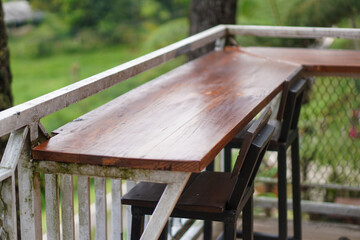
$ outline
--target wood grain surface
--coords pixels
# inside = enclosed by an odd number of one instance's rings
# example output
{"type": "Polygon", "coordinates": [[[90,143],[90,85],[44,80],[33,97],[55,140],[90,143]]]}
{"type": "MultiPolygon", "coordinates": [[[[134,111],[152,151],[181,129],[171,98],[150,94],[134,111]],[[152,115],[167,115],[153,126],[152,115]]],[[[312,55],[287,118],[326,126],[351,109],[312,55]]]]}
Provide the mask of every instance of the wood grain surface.
{"type": "Polygon", "coordinates": [[[228,47],[221,51],[215,51],[203,57],[183,65],[135,89],[100,107],[55,131],[56,135],[46,142],[33,149],[33,159],[38,160],[47,160],[63,162],[83,163],[135,168],[198,172],[208,165],[219,152],[282,88],[284,82],[302,67],[297,64],[289,64],[259,57],[255,57],[243,53],[236,48],[228,47]]]}
{"type": "Polygon", "coordinates": [[[339,50],[317,49],[291,48],[258,47],[246,47],[240,49],[244,51],[244,52],[263,57],[268,58],[280,60],[299,64],[304,66],[304,70],[312,73],[320,73],[333,74],[337,73],[346,74],[360,74],[360,52],[353,50],[339,50]]]}

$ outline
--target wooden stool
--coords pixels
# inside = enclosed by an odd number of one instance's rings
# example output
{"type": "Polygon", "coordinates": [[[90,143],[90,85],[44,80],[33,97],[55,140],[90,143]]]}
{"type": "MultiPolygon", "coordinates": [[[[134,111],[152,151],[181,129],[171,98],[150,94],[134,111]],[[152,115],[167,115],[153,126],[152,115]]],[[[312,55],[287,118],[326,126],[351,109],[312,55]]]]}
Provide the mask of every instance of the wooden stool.
{"type": "MultiPolygon", "coordinates": [[[[288,92],[285,88],[283,93],[287,94],[283,114],[281,110],[279,110],[278,117],[279,120],[271,120],[268,122],[276,128],[269,145],[268,151],[278,151],[278,198],[279,224],[278,229],[280,235],[275,238],[283,239],[287,239],[287,185],[286,172],[287,168],[286,159],[286,151],[291,145],[292,173],[293,210],[294,214],[293,225],[294,223],[294,239],[301,239],[301,202],[300,179],[299,135],[297,126],[301,108],[301,104],[306,82],[305,80],[299,80],[288,87],[288,92]]],[[[245,136],[246,128],[236,136],[225,148],[225,171],[229,172],[231,168],[231,148],[240,148],[245,140],[245,136]]],[[[241,237],[240,233],[237,237],[241,237]]],[[[263,235],[261,235],[261,239],[263,239],[263,235]]],[[[271,240],[273,237],[269,237],[271,240]]]]}
{"type": "MultiPolygon", "coordinates": [[[[253,231],[253,191],[254,193],[253,182],[256,174],[272,135],[275,128],[267,123],[272,111],[268,108],[252,125],[246,132],[246,136],[232,172],[204,172],[192,174],[171,216],[175,217],[216,221],[220,221],[225,223],[224,235],[225,239],[236,239],[236,223],[241,210],[243,213],[244,239],[252,239],[253,231]]],[[[151,215],[166,185],[157,183],[147,183],[143,182],[138,184],[122,198],[122,204],[132,205],[132,226],[131,239],[138,239],[143,229],[143,225],[144,215],[151,215]]]]}

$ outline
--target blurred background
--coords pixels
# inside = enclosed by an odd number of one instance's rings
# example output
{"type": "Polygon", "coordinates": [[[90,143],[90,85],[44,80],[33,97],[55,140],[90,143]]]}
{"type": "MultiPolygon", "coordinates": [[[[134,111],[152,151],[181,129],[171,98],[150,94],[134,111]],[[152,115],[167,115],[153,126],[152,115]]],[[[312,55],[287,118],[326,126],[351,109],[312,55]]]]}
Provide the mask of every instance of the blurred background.
{"type": "MultiPolygon", "coordinates": [[[[32,0],[30,1],[2,1],[8,35],[8,43],[10,51],[10,66],[13,78],[11,87],[15,105],[22,103],[101,72],[187,37],[190,32],[190,15],[202,0],[32,0]]],[[[354,78],[323,77],[309,80],[312,86],[307,95],[299,124],[301,137],[301,157],[302,199],[321,202],[334,202],[343,204],[360,205],[360,99],[360,79],[354,78]]],[[[235,24],[251,25],[294,26],[357,28],[360,24],[360,0],[238,0],[236,6],[235,24]]],[[[143,83],[152,79],[186,62],[187,58],[183,56],[142,74],[42,119],[42,123],[49,132],[143,83]]],[[[237,42],[242,46],[273,46],[342,49],[359,49],[359,41],[339,39],[304,40],[272,38],[236,37],[237,42]]],[[[277,193],[275,188],[277,169],[275,160],[269,157],[260,171],[257,189],[259,195],[275,197],[277,193]]],[[[360,218],[352,217],[323,216],[325,214],[311,213],[304,218],[332,220],[360,224],[360,218]]],[[[270,215],[275,213],[262,210],[257,214],[270,215]]]]}
{"type": "MultiPolygon", "coordinates": [[[[8,42],[10,50],[10,64],[13,77],[12,84],[12,91],[15,105],[19,104],[103,71],[187,37],[189,33],[189,16],[191,9],[191,0],[104,0],[100,1],[88,0],[32,0],[30,1],[3,1],[3,6],[8,34],[8,42]]],[[[320,26],[357,27],[360,23],[359,15],[360,1],[312,0],[241,0],[237,2],[236,15],[236,24],[261,25],[320,26]]],[[[180,58],[117,86],[105,92],[73,106],[68,110],[64,110],[42,120],[46,128],[50,131],[115,97],[148,80],[184,62],[186,58],[180,58]]],[[[304,40],[299,41],[246,37],[238,39],[240,45],[291,46],[308,46],[316,43],[304,40]]],[[[358,44],[352,41],[339,40],[330,43],[330,48],[355,48],[358,44]]]]}

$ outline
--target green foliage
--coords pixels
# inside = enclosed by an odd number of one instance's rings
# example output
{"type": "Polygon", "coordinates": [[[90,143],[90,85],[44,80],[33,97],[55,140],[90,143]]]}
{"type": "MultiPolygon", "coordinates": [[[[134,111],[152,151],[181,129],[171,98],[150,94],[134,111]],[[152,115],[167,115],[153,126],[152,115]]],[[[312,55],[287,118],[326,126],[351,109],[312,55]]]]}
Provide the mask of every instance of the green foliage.
{"type": "Polygon", "coordinates": [[[87,39],[96,38],[101,38],[106,44],[120,43],[128,43],[134,40],[134,35],[146,30],[150,22],[156,24],[167,22],[173,19],[186,16],[188,5],[191,0],[144,0],[140,1],[126,0],[104,0],[100,1],[88,0],[65,0],[61,1],[55,0],[31,0],[32,5],[40,9],[53,12],[60,17],[63,22],[69,27],[69,33],[76,38],[86,34],[87,39]]]}
{"type": "Polygon", "coordinates": [[[359,183],[356,174],[358,167],[360,143],[359,139],[350,137],[349,132],[352,122],[351,120],[352,112],[360,107],[360,103],[357,96],[359,92],[357,86],[359,79],[335,78],[322,77],[316,79],[312,88],[310,96],[310,101],[302,107],[301,119],[299,123],[301,152],[302,176],[304,181],[311,181],[309,174],[310,170],[328,168],[327,172],[330,173],[326,180],[330,183],[335,183],[355,186],[359,183]],[[349,170],[354,171],[353,174],[347,174],[349,170]]]}
{"type": "MultiPolygon", "coordinates": [[[[145,54],[141,49],[131,48],[127,46],[114,46],[99,49],[95,51],[69,53],[65,53],[38,58],[23,58],[11,55],[13,78],[12,90],[14,95],[15,104],[19,104],[50,92],[101,72],[115,66],[145,54]]],[[[180,58],[137,76],[116,86],[53,114],[41,120],[48,131],[51,131],[58,127],[122,94],[147,81],[154,78],[184,62],[184,58],[180,58]]]]}
{"type": "Polygon", "coordinates": [[[46,22],[41,24],[37,26],[29,26],[26,32],[21,34],[17,34],[16,29],[9,31],[9,43],[11,50],[11,55],[18,57],[22,57],[30,58],[49,55],[49,54],[66,51],[70,48],[72,49],[76,49],[75,39],[69,39],[69,29],[68,25],[64,23],[59,16],[52,14],[45,14],[46,22]]]}
{"type": "Polygon", "coordinates": [[[189,30],[189,24],[187,19],[185,18],[179,18],[181,19],[176,19],[168,22],[168,23],[163,24],[157,28],[148,36],[147,40],[144,45],[144,49],[148,50],[149,51],[158,49],[168,45],[175,42],[183,39],[187,37],[189,30]]]}
{"type": "MultiPolygon", "coordinates": [[[[360,1],[356,0],[341,1],[337,0],[265,0],[241,0],[238,6],[237,23],[247,25],[274,25],[297,26],[316,26],[321,27],[337,25],[344,27],[356,27],[359,23],[360,1]],[[353,19],[355,26],[351,25],[349,19],[353,19]]],[[[250,45],[275,46],[298,47],[306,47],[315,43],[312,39],[286,39],[247,37],[237,37],[238,41],[245,46],[250,45]]],[[[351,46],[353,49],[353,44],[349,43],[351,46]]]]}
{"type": "Polygon", "coordinates": [[[356,14],[360,9],[360,1],[356,0],[338,1],[340,0],[297,0],[286,17],[286,21],[288,25],[301,26],[310,26],[325,27],[329,27],[340,22],[343,18],[352,16],[356,14]]]}
{"type": "Polygon", "coordinates": [[[126,24],[135,20],[138,13],[139,5],[137,1],[125,0],[118,1],[116,0],[104,0],[100,1],[88,0],[64,0],[60,1],[56,0],[32,0],[31,2],[33,6],[39,9],[59,14],[67,20],[74,32],[81,28],[88,27],[95,27],[102,22],[114,22],[126,24]]]}

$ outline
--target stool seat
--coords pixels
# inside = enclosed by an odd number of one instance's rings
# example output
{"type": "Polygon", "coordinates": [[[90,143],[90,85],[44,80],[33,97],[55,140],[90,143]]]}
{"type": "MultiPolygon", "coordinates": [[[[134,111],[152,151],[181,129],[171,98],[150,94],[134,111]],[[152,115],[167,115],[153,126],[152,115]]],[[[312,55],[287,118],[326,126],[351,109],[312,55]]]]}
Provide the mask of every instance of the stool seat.
{"type": "MultiPolygon", "coordinates": [[[[231,178],[231,173],[215,172],[203,172],[199,173],[193,174],[190,179],[175,208],[180,210],[189,211],[219,213],[224,211],[228,200],[232,192],[236,179],[237,178],[231,178]]],[[[158,202],[167,184],[155,183],[141,182],[123,196],[122,201],[123,204],[141,207],[150,207],[154,208],[158,202]]]]}

